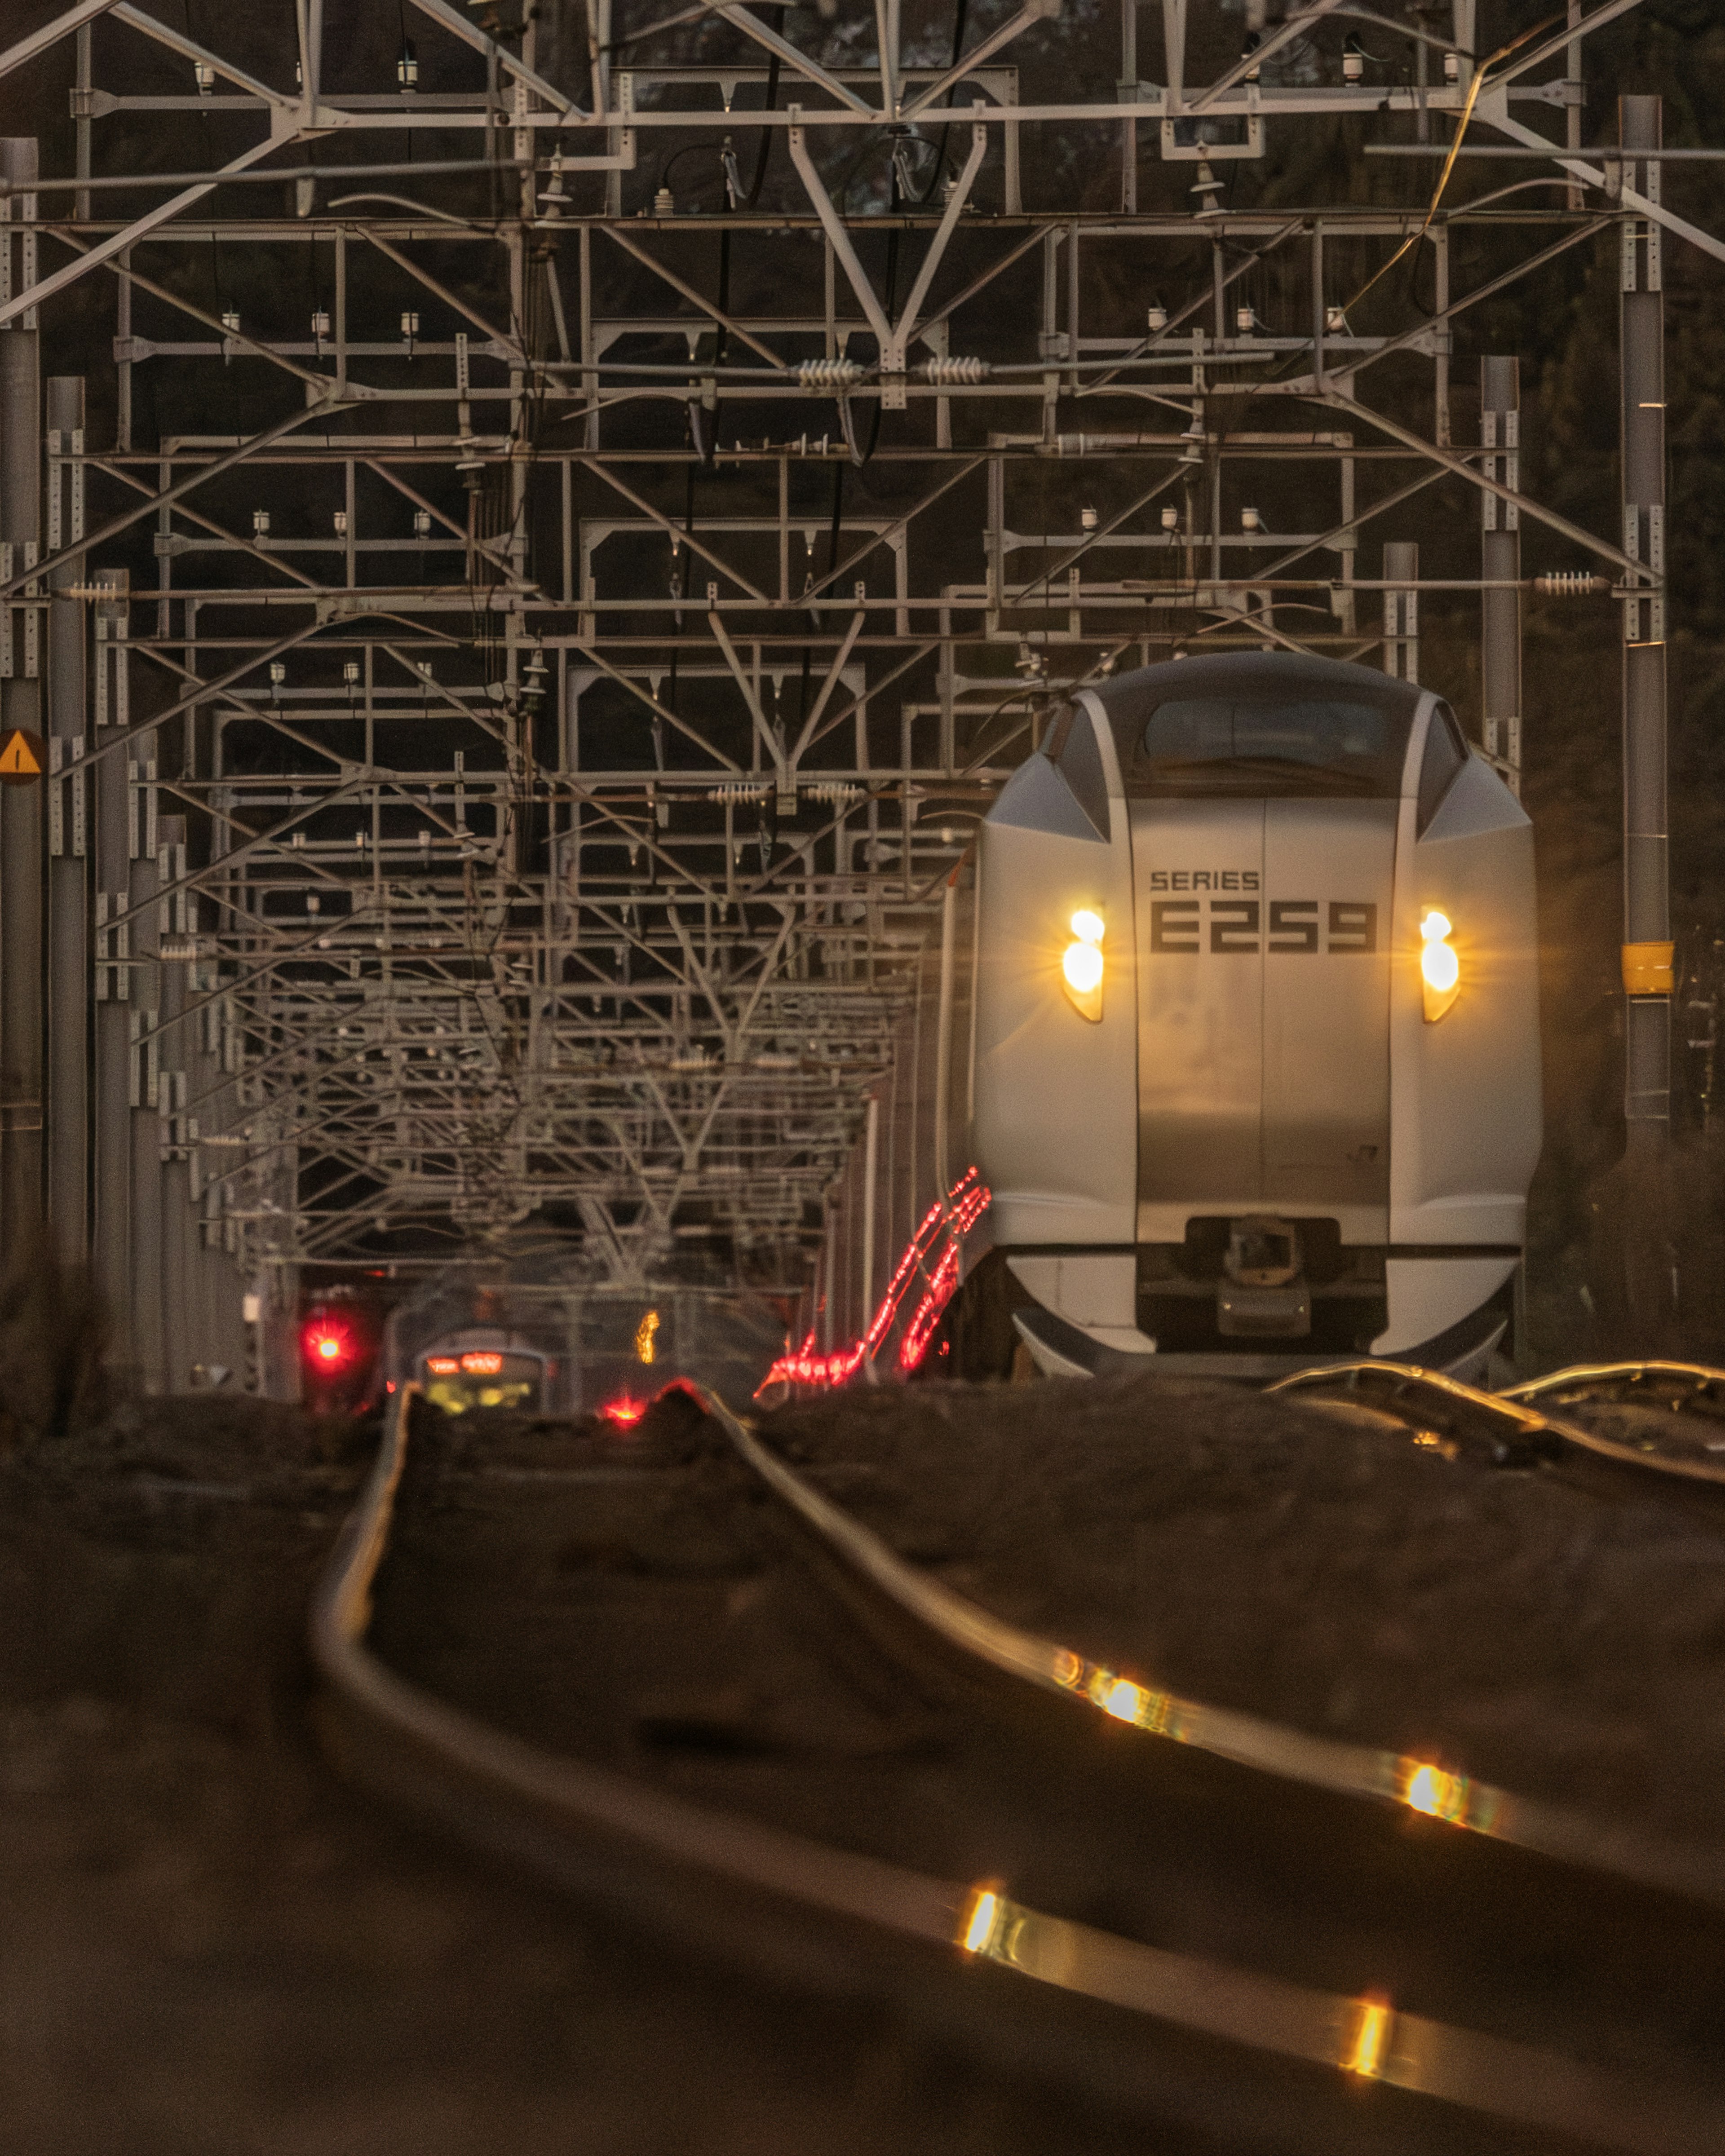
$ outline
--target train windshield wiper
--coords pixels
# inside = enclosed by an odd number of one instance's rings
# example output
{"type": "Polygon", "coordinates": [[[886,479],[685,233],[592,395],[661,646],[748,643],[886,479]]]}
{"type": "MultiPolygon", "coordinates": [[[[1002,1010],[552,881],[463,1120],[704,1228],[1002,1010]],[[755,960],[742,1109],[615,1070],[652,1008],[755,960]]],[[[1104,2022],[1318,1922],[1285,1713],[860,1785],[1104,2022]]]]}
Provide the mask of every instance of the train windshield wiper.
{"type": "Polygon", "coordinates": [[[1273,755],[1191,759],[1157,759],[1151,767],[1152,783],[1181,787],[1189,783],[1222,790],[1250,792],[1271,780],[1277,791],[1362,793],[1373,794],[1380,791],[1379,776],[1368,770],[1351,770],[1273,755]]]}

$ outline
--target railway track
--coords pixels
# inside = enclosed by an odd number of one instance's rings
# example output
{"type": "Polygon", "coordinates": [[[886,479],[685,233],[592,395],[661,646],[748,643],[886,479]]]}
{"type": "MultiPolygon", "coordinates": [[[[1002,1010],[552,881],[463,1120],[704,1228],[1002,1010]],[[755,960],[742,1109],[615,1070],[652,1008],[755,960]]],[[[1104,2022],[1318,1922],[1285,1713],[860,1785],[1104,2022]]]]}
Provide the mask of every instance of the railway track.
{"type": "MultiPolygon", "coordinates": [[[[1062,1914],[1040,1899],[1083,1907],[1083,1891],[1021,1899],[980,1866],[955,1876],[850,1845],[830,1831],[831,1789],[775,1818],[756,1774],[699,1761],[685,1787],[536,1739],[540,1702],[510,1727],[401,1674],[367,1639],[411,1463],[411,1403],[403,1398],[314,1607],[311,1630],[326,1738],[345,1769],[379,1794],[629,1912],[721,1952],[798,1955],[815,1935],[838,1964],[941,1995],[941,2013],[988,2038],[1078,2009],[1080,2059],[1141,2051],[1151,2026],[1219,2048],[1229,2076],[1293,2073],[1278,2147],[1415,2148],[1464,2109],[1475,2148],[1491,2127],[1552,2142],[1681,2155],[1718,2148],[1725,2122],[1717,2091],[1599,2067],[1454,2017],[1401,2012],[1376,1991],[1290,1980],[1286,1953],[1272,1969],[1231,1965],[1062,1914]],[[1333,2109],[1342,2092],[1373,2084],[1406,2093],[1388,2113],[1333,2109]]],[[[520,1520],[524,1496],[542,1513],[560,1486],[573,1515],[608,1507],[614,1527],[643,1493],[674,1492],[673,1543],[691,1502],[750,1515],[745,1540],[788,1534],[823,1594],[836,1577],[900,1656],[866,1673],[877,1701],[928,1693],[927,1664],[959,1673],[958,1712],[1001,1732],[977,1789],[1040,1755],[1066,1761],[1102,1734],[1110,1755],[1082,1770],[1116,1777],[1144,1762],[1210,1758],[1237,1803],[1242,1778],[1266,1819],[1291,1810],[1295,1835],[1337,1834],[1337,1812],[1411,1822],[1443,1840],[1400,1844],[1389,1865],[1445,1866],[1449,1847],[1481,1841],[1487,1864],[1561,1865],[1615,1892],[1725,1905],[1725,1871],[1715,1851],[1653,1841],[1410,1758],[1184,1699],[1004,1620],[890,1548],[822,1486],[844,1476],[798,1471],[721,1400],[701,1394],[699,1404],[729,1442],[732,1480],[717,1471],[710,1449],[686,1443],[675,1459],[533,1469],[475,1462],[438,1484],[442,1501],[520,1520]]],[[[1543,1460],[1558,1444],[1625,1450],[1620,1435],[1588,1444],[1541,1409],[1383,1367],[1318,1373],[1291,1392],[1303,1404],[1447,1446],[1497,1445],[1506,1461],[1543,1460]]],[[[746,1754],[760,1732],[706,1729],[703,1744],[746,1754]]],[[[680,1575],[699,1591],[713,1552],[690,1545],[680,1575]]],[[[1032,1815],[1055,1784],[1029,1771],[1032,1815]]],[[[1161,1787],[1151,1804],[1162,1819],[1182,1815],[1161,1787]]],[[[610,1575],[628,1578],[628,1550],[603,1558],[610,1575]]],[[[1002,1841],[1023,1853],[1024,1820],[1014,1820],[1002,1841]]],[[[1071,2066],[1072,2027],[1053,2049],[1071,2066]]],[[[1071,1832],[1070,1810],[1049,1835],[1071,1832]]]]}
{"type": "Polygon", "coordinates": [[[1574,1367],[1491,1394],[1414,1366],[1362,1361],[1296,1373],[1267,1389],[1293,1400],[1327,1408],[1386,1428],[1396,1428],[1450,1457],[1466,1449],[1506,1466],[1574,1465],[1577,1453],[1631,1471],[1725,1488],[1725,1373],[1683,1363],[1651,1362],[1574,1367]]]}

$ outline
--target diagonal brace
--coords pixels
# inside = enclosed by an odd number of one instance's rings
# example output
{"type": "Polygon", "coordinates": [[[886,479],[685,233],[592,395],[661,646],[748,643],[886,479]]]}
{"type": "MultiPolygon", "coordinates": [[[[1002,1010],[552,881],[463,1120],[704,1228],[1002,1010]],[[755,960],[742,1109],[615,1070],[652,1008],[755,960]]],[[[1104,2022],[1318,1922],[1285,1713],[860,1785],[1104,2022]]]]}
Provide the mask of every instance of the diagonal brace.
{"type": "MultiPolygon", "coordinates": [[[[217,177],[184,190],[94,245],[67,264],[0,305],[0,328],[39,305],[83,277],[89,270],[123,253],[215,190],[217,177]]],[[[270,136],[245,151],[223,168],[228,173],[247,170],[275,151],[278,140],[270,136]]]]}
{"type": "Polygon", "coordinates": [[[152,513],[167,507],[210,479],[234,467],[308,422],[343,408],[349,399],[332,396],[292,413],[208,464],[200,464],[186,476],[93,531],[0,584],[0,599],[102,545],[152,513]]]}
{"type": "Polygon", "coordinates": [[[708,625],[722,650],[749,711],[757,737],[774,766],[781,794],[788,790],[789,778],[783,748],[773,735],[767,721],[758,698],[716,610],[708,613],[708,625]]]}
{"type": "Polygon", "coordinates": [[[1029,4],[990,34],[932,85],[921,90],[901,116],[906,121],[913,121],[1009,43],[1040,22],[1059,16],[1063,0],[1029,0],[1029,4]]]}
{"type": "Polygon", "coordinates": [[[918,313],[953,232],[987,149],[987,129],[980,121],[973,125],[971,153],[931,243],[916,280],[897,325],[890,322],[859,259],[847,228],[812,161],[806,143],[799,108],[793,108],[788,140],[793,162],[879,345],[882,408],[905,409],[906,350],[918,313]]]}
{"type": "Polygon", "coordinates": [[[832,693],[837,686],[855,644],[866,619],[864,610],[857,610],[833,659],[788,758],[789,769],[794,773],[810,742],[832,693]]]}

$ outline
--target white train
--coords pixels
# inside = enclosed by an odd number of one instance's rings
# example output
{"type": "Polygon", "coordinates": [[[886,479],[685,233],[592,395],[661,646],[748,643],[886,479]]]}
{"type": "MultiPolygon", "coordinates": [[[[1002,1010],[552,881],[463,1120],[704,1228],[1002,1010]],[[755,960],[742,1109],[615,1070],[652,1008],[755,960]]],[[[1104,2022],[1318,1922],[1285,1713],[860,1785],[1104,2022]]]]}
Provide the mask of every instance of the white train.
{"type": "Polygon", "coordinates": [[[993,1240],[1034,1301],[1015,1322],[1044,1371],[1095,1373],[1145,1365],[1260,1378],[1327,1358],[1381,1354],[1476,1376],[1506,1330],[1543,1130],[1532,827],[1516,799],[1433,693],[1361,667],[1276,653],[1178,660],[1081,691],[1002,793],[980,832],[973,1093],[976,1154],[993,1194],[993,1240]]]}

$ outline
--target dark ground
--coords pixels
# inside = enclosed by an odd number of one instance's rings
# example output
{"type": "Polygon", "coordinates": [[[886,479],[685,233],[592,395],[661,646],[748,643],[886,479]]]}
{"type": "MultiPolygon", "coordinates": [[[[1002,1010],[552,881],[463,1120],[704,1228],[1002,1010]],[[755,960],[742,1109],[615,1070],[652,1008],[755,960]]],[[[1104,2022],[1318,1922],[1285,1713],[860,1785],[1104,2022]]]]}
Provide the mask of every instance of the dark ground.
{"type": "MultiPolygon", "coordinates": [[[[0,1466],[0,2149],[22,2156],[457,2156],[747,2151],[1037,2150],[1071,2129],[1071,2107],[1014,2078],[952,2080],[947,2055],[884,2013],[754,1988],[596,1925],[564,1901],[432,1843],[343,1788],[323,1763],[306,1726],[304,1606],[364,1464],[352,1430],[212,1402],[178,1402],[125,1427],[59,1443],[0,1466]]],[[[1170,2147],[1136,2124],[1086,2118],[1085,2146],[1101,2153],[1170,2147]]]]}
{"type": "MultiPolygon", "coordinates": [[[[676,1953],[399,1824],[335,1780],[308,1732],[304,1604],[365,1461],[352,1428],[207,1401],[173,1403],[74,1438],[18,1440],[0,1486],[0,2149],[26,2152],[643,2150],[1022,2152],[1545,2149],[1378,2090],[1358,2094],[1135,2027],[1130,2072],[1091,2071],[1082,2027],[1059,2059],[978,2059],[926,1970],[903,2001],[735,1973],[676,1953]]],[[[1086,1722],[1060,1701],[1008,1712],[926,1663],[888,1662],[814,1583],[710,1433],[668,1417],[643,1440],[489,1417],[423,1433],[379,1599],[378,1645],[400,1668],[495,1720],[685,1791],[960,1879],[999,1875],[1025,1901],[1158,1943],[1453,2019],[1627,2071],[1725,2086],[1721,1923],[1420,1822],[1388,1823],[1086,1722]]],[[[1654,1493],[1625,1502],[1535,1476],[1453,1466],[1271,1402],[1206,1389],[1147,1386],[870,1395],[775,1417],[769,1435],[915,1560],[1006,1614],[1186,1689],[1351,1736],[1406,1744],[1524,1788],[1711,1836],[1720,1827],[1716,1698],[1725,1611],[1725,1525],[1654,1493]]]]}

